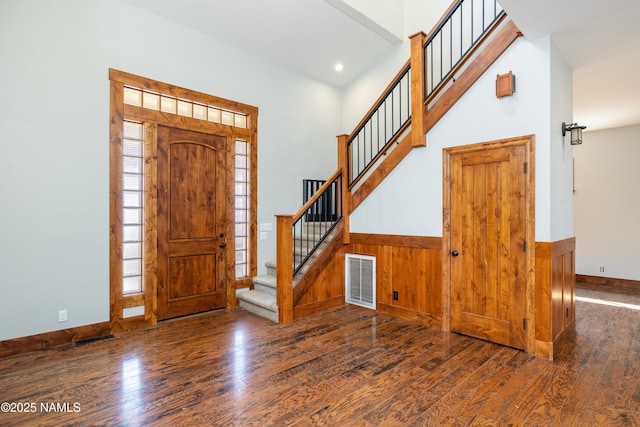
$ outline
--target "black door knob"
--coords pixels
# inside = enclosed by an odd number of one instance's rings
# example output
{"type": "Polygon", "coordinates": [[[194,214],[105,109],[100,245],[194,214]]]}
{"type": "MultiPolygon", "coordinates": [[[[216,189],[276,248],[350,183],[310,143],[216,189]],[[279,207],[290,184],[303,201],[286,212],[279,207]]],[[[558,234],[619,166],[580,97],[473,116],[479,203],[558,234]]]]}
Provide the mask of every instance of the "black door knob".
{"type": "Polygon", "coordinates": [[[225,248],[226,247],[226,243],[223,242],[219,244],[220,249],[221,248],[225,248]]]}
{"type": "Polygon", "coordinates": [[[452,256],[457,257],[459,254],[460,253],[456,250],[453,250],[451,253],[452,256]]]}

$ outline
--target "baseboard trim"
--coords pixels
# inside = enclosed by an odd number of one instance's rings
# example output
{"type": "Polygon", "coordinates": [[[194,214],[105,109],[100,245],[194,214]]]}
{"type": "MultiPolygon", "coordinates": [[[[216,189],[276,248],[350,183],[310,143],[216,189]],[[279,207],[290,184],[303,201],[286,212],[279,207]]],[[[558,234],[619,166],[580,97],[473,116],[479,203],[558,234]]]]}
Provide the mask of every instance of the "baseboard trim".
{"type": "Polygon", "coordinates": [[[442,321],[429,314],[405,308],[382,303],[377,303],[377,311],[380,313],[403,319],[420,323],[434,328],[441,329],[442,321]]]}
{"type": "Polygon", "coordinates": [[[575,347],[576,331],[576,322],[575,320],[565,327],[565,328],[555,339],[553,343],[553,355],[554,361],[566,349],[570,349],[575,347]]]}
{"type": "Polygon", "coordinates": [[[554,360],[567,348],[569,348],[575,344],[576,322],[574,321],[567,325],[554,341],[550,342],[535,340],[535,346],[533,354],[537,357],[549,360],[554,360]]]}
{"type": "Polygon", "coordinates": [[[293,318],[295,319],[299,318],[318,312],[333,308],[340,307],[345,305],[345,299],[344,294],[340,296],[334,297],[323,301],[315,302],[294,307],[293,312],[293,318]]]}
{"type": "Polygon", "coordinates": [[[586,275],[576,274],[576,281],[579,285],[580,283],[614,288],[619,289],[627,289],[640,291],[640,281],[633,280],[612,278],[586,275]]]}
{"type": "Polygon", "coordinates": [[[107,335],[111,333],[110,326],[110,322],[102,322],[93,324],[55,331],[39,334],[0,341],[0,358],[33,351],[46,349],[59,346],[72,344],[78,341],[82,341],[107,335]]]}

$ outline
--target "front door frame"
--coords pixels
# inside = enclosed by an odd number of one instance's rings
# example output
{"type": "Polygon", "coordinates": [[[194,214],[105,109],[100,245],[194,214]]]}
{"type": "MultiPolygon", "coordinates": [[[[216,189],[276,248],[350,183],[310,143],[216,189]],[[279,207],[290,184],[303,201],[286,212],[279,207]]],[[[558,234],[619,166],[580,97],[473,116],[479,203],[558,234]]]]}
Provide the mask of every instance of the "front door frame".
{"type": "Polygon", "coordinates": [[[451,172],[450,168],[451,156],[470,152],[474,152],[514,146],[525,146],[526,173],[525,182],[526,189],[525,204],[525,239],[527,243],[527,249],[525,255],[526,266],[525,289],[525,313],[527,324],[525,334],[525,352],[530,353],[535,353],[535,167],[534,163],[535,155],[535,135],[518,137],[447,148],[443,149],[443,228],[442,261],[443,286],[442,295],[442,330],[451,332],[451,241],[451,200],[455,195],[451,194],[451,172]]]}
{"type": "Polygon", "coordinates": [[[257,274],[257,127],[258,108],[252,106],[190,90],[113,69],[109,69],[110,87],[110,318],[111,332],[137,329],[156,325],[158,304],[157,278],[157,129],[159,125],[223,136],[227,138],[226,154],[228,167],[225,180],[227,184],[227,218],[234,218],[234,174],[235,144],[238,139],[248,142],[250,149],[250,172],[249,193],[250,217],[248,221],[249,235],[249,262],[247,277],[236,280],[234,227],[230,220],[226,231],[227,241],[227,252],[224,274],[227,278],[227,308],[236,307],[236,289],[250,286],[252,277],[257,274]],[[122,166],[123,125],[125,119],[144,123],[145,143],[145,184],[144,195],[145,211],[143,292],[123,295],[122,284],[122,166]],[[203,105],[212,105],[224,110],[244,114],[247,120],[246,127],[241,127],[125,104],[124,99],[124,87],[132,87],[191,101],[203,105]],[[144,307],[144,314],[125,317],[124,310],[133,307],[144,307]]]}
{"type": "Polygon", "coordinates": [[[157,270],[158,320],[162,320],[226,307],[227,295],[228,272],[226,267],[228,259],[226,244],[230,227],[227,178],[229,168],[227,155],[228,137],[163,126],[158,126],[158,176],[157,221],[158,243],[157,270]],[[192,150],[205,150],[197,152],[190,151],[191,157],[184,157],[185,146],[192,150]],[[197,268],[191,263],[198,263],[197,268]],[[197,192],[189,191],[197,188],[197,192]],[[213,161],[207,162],[213,156],[213,161]],[[191,175],[196,170],[198,174],[191,175]]]}

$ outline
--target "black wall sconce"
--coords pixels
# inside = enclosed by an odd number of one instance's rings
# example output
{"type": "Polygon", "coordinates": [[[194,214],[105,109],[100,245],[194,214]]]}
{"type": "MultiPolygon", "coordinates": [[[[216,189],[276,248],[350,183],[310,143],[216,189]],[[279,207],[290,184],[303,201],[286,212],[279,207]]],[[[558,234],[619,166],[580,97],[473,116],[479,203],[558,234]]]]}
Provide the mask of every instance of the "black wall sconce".
{"type": "Polygon", "coordinates": [[[578,145],[582,144],[582,130],[587,128],[585,126],[581,126],[576,123],[566,124],[564,121],[562,124],[562,132],[563,138],[568,130],[570,133],[571,145],[578,145]]]}

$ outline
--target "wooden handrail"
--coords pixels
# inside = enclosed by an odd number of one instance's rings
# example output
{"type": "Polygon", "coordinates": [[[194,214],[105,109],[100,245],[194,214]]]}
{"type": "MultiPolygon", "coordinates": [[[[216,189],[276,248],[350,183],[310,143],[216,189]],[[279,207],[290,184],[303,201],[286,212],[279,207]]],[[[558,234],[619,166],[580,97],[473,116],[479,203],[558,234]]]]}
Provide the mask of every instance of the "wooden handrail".
{"type": "Polygon", "coordinates": [[[405,73],[410,66],[410,60],[408,60],[402,67],[399,72],[395,75],[391,81],[372,106],[363,117],[363,119],[356,125],[354,129],[349,135],[349,139],[353,137],[360,129],[369,119],[372,115],[378,108],[394,87],[399,78],[405,73]]]}
{"type": "MultiPolygon", "coordinates": [[[[446,11],[442,15],[438,21],[437,20],[431,30],[427,34],[431,36],[441,29],[441,28],[445,22],[456,8],[458,7],[462,0],[453,1],[446,11]]],[[[429,41],[425,40],[425,43],[429,41]]]]}
{"type": "Polygon", "coordinates": [[[478,49],[483,45],[486,40],[506,18],[507,14],[503,12],[499,18],[490,26],[458,64],[450,71],[446,78],[443,79],[438,85],[435,90],[428,95],[425,101],[425,105],[427,105],[445,88],[447,83],[452,80],[455,76],[467,63],[473,56],[478,49]]]}
{"type": "Polygon", "coordinates": [[[459,77],[451,87],[438,98],[426,112],[424,122],[425,132],[430,130],[462,96],[495,60],[522,34],[513,21],[509,20],[500,31],[485,48],[482,53],[475,58],[472,63],[459,77]]]}
{"type": "Polygon", "coordinates": [[[342,171],[340,169],[335,172],[326,181],[313,195],[299,210],[296,214],[293,215],[293,224],[297,221],[304,215],[317,199],[319,199],[325,190],[332,185],[335,180],[341,175],[342,171]]]}
{"type": "MultiPolygon", "coordinates": [[[[424,49],[420,49],[426,38],[425,33],[417,33],[412,36],[412,55],[361,120],[350,135],[338,135],[338,168],[294,215],[277,215],[277,297],[280,323],[292,322],[294,306],[306,289],[305,285],[294,290],[294,283],[304,284],[311,281],[300,276],[294,281],[295,265],[292,273],[291,267],[294,261],[293,250],[293,234],[292,230],[325,193],[341,177],[339,202],[341,215],[333,224],[344,236],[331,244],[336,245],[350,242],[349,216],[353,211],[413,148],[425,145],[424,135],[473,82],[477,79],[517,36],[517,28],[510,22],[489,45],[489,52],[478,54],[478,50],[505,20],[504,10],[466,52],[459,62],[440,83],[436,90],[425,99],[424,81],[425,69],[424,49]],[[411,75],[410,83],[411,91],[417,90],[423,95],[419,97],[411,93],[411,112],[406,122],[350,184],[349,145],[380,107],[395,88],[401,78],[415,67],[416,76],[411,75]],[[450,96],[448,91],[442,92],[454,75],[462,70],[462,74],[453,85],[450,96]],[[362,185],[354,194],[352,189],[358,182],[362,185]],[[372,175],[362,183],[361,179],[368,174],[372,175]],[[432,102],[432,111],[427,110],[427,105],[432,102]],[[391,146],[397,142],[398,146],[390,152],[391,146]],[[472,65],[464,69],[469,62],[474,57],[472,65]],[[433,103],[434,97],[439,95],[440,99],[433,103]],[[417,78],[424,83],[415,85],[417,78]],[[392,154],[385,159],[380,158],[387,154],[392,154]],[[373,169],[373,165],[378,163],[378,169],[373,169]],[[399,142],[400,135],[406,136],[399,142]],[[411,126],[411,133],[406,132],[411,126]],[[474,67],[478,69],[468,70],[474,67]]],[[[455,0],[434,28],[439,29],[443,24],[443,19],[447,19],[460,3],[455,0]]],[[[322,267],[310,267],[309,271],[314,271],[322,267]]]]}
{"type": "Polygon", "coordinates": [[[373,168],[380,158],[386,155],[394,143],[396,143],[399,139],[406,131],[411,125],[413,121],[410,120],[401,127],[393,138],[392,137],[389,141],[381,151],[380,150],[369,163],[358,175],[351,183],[348,183],[348,188],[351,189],[373,168]]]}

